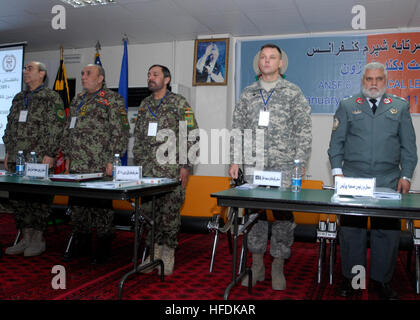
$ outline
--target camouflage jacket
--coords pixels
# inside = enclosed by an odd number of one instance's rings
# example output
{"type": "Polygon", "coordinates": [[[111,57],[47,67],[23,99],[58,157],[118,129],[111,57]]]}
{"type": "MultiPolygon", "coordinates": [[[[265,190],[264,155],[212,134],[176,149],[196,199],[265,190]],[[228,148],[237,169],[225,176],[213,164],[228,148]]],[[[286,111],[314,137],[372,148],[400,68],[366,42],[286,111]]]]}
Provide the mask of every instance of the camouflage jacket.
{"type": "Polygon", "coordinates": [[[188,151],[195,142],[187,141],[187,137],[189,130],[198,129],[197,123],[192,109],[185,98],[178,94],[169,92],[162,102],[154,100],[153,95],[149,96],[142,101],[139,108],[134,133],[134,139],[133,154],[136,165],[142,165],[143,176],[175,178],[179,176],[179,172],[181,168],[186,168],[192,173],[192,164],[188,158],[188,151]],[[157,123],[157,136],[148,136],[149,127],[149,123],[157,123]]]}
{"type": "Polygon", "coordinates": [[[245,175],[252,175],[252,167],[257,167],[261,170],[288,171],[292,170],[294,158],[303,160],[305,166],[310,154],[312,141],[310,107],[307,100],[298,86],[280,77],[274,89],[268,92],[261,87],[260,83],[256,82],[245,88],[234,110],[233,117],[232,129],[238,129],[243,135],[247,130],[252,132],[252,144],[243,137],[244,142],[235,144],[233,138],[231,148],[234,152],[231,156],[231,163],[245,164],[245,175]],[[264,106],[269,113],[269,126],[259,126],[260,111],[264,110],[264,106]],[[250,163],[246,156],[246,153],[253,155],[254,159],[260,155],[265,157],[258,163],[250,163]],[[242,154],[242,162],[234,161],[242,154]],[[256,128],[260,130],[264,134],[258,135],[256,128]]]}
{"type": "Polygon", "coordinates": [[[66,119],[65,118],[64,106],[59,94],[46,87],[41,87],[31,92],[29,91],[22,91],[15,96],[8,116],[8,120],[3,139],[8,157],[9,162],[15,162],[18,150],[23,150],[26,158],[29,159],[30,151],[36,151],[39,163],[45,155],[55,158],[58,151],[66,119]],[[22,111],[27,110],[26,122],[18,122],[22,111]]]}
{"type": "Polygon", "coordinates": [[[106,164],[113,162],[114,154],[118,153],[123,156],[128,147],[129,130],[129,126],[123,98],[117,93],[112,91],[104,86],[100,91],[91,97],[85,96],[84,92],[80,93],[72,100],[65,130],[62,149],[65,158],[70,160],[70,173],[105,172],[106,164]],[[77,119],[73,128],[71,128],[73,116],[77,119]]]}

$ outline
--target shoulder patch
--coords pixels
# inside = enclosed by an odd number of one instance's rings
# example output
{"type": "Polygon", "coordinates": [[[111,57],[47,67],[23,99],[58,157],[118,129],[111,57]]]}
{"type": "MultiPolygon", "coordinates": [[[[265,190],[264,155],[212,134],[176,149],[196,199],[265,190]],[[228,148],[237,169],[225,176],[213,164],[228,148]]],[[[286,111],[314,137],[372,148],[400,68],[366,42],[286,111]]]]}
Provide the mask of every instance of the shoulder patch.
{"type": "Polygon", "coordinates": [[[61,105],[57,104],[55,106],[57,119],[61,121],[65,121],[66,117],[65,111],[61,105]]]}

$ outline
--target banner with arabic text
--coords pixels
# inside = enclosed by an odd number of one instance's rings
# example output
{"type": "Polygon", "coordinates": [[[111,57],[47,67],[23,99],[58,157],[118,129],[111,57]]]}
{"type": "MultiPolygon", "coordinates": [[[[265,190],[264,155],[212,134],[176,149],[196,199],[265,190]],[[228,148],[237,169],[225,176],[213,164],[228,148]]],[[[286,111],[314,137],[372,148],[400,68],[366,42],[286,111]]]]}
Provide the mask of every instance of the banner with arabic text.
{"type": "Polygon", "coordinates": [[[365,64],[374,61],[383,63],[388,70],[387,92],[403,97],[410,102],[410,112],[420,114],[420,32],[414,33],[398,33],[363,35],[340,35],[304,38],[268,39],[264,40],[238,41],[238,84],[236,99],[244,88],[256,80],[255,60],[261,46],[268,43],[273,43],[279,46],[287,56],[288,66],[284,75],[285,79],[297,84],[302,90],[310,105],[313,114],[334,114],[341,99],[360,93],[362,70],[365,64]]]}

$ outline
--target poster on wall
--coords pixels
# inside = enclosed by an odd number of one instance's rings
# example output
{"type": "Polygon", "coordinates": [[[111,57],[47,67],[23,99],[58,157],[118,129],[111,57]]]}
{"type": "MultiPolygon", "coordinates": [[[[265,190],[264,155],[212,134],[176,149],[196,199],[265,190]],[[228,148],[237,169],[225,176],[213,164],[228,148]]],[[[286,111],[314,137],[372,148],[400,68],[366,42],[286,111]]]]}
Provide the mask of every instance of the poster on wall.
{"type": "Polygon", "coordinates": [[[206,85],[226,85],[227,83],[228,68],[229,38],[224,38],[222,39],[205,39],[195,40],[193,70],[193,86],[206,85]]]}
{"type": "Polygon", "coordinates": [[[383,63],[388,71],[387,92],[407,99],[410,103],[410,112],[420,114],[420,33],[397,33],[362,35],[336,35],[306,38],[269,39],[254,41],[239,41],[237,47],[238,53],[236,100],[245,87],[256,81],[258,76],[253,66],[254,59],[261,46],[267,43],[273,43],[280,47],[286,54],[288,58],[288,68],[283,76],[300,87],[311,106],[312,114],[334,114],[342,98],[357,94],[360,90],[362,73],[365,64],[374,61],[383,63]]]}

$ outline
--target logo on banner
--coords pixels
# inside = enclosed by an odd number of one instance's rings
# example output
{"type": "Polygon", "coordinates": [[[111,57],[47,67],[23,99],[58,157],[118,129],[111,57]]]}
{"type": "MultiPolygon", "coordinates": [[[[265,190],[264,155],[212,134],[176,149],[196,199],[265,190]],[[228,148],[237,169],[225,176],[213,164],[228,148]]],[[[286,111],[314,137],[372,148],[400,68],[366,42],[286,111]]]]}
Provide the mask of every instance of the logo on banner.
{"type": "Polygon", "coordinates": [[[16,65],[16,57],[12,54],[10,55],[5,55],[3,59],[2,64],[3,70],[7,72],[11,72],[15,69],[16,65]]]}

